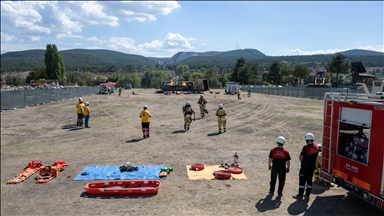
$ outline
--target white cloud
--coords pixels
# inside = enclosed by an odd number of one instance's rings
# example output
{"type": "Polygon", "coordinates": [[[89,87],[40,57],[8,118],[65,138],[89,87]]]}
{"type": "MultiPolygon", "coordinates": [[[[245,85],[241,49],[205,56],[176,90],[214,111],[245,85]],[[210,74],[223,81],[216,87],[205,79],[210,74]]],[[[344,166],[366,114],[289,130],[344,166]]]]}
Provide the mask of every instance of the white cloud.
{"type": "Polygon", "coordinates": [[[170,32],[166,35],[164,43],[165,44],[165,48],[171,49],[180,48],[193,49],[195,48],[191,46],[188,40],[184,37],[177,33],[175,34],[170,32]]]}
{"type": "Polygon", "coordinates": [[[110,37],[109,43],[107,46],[108,48],[116,50],[134,51],[138,50],[137,49],[135,46],[135,42],[133,39],[125,37],[112,37],[111,39],[110,37]]]}
{"type": "MultiPolygon", "coordinates": [[[[348,50],[352,50],[350,48],[342,49],[330,49],[324,50],[306,51],[302,50],[298,48],[294,49],[291,49],[279,50],[279,53],[281,53],[284,55],[307,55],[326,54],[333,54],[339,52],[343,52],[348,50]]],[[[373,51],[384,52],[384,50],[383,46],[376,46],[369,45],[365,46],[361,46],[355,49],[361,49],[373,51]]]]}
{"type": "Polygon", "coordinates": [[[1,41],[8,42],[9,42],[16,39],[17,38],[13,36],[5,33],[1,32],[1,41]]]}
{"type": "Polygon", "coordinates": [[[79,46],[83,46],[83,44],[81,43],[74,43],[74,45],[79,46]]]}
{"type": "Polygon", "coordinates": [[[80,38],[75,33],[83,32],[83,28],[92,25],[102,25],[115,27],[120,25],[119,21],[122,19],[130,21],[136,21],[143,22],[157,20],[156,16],[167,15],[181,6],[175,1],[167,1],[163,2],[157,1],[153,2],[145,1],[123,1],[119,2],[111,1],[40,1],[1,1],[1,26],[3,35],[8,38],[2,41],[12,40],[27,41],[36,41],[37,38],[52,38],[75,37],[80,38]]]}

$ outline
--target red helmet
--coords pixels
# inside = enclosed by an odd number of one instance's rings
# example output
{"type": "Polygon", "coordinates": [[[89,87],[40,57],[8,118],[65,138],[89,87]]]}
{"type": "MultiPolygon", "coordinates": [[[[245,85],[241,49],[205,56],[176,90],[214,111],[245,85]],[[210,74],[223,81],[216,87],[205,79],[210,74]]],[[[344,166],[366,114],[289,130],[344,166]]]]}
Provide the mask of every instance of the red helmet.
{"type": "Polygon", "coordinates": [[[81,103],[83,103],[83,100],[81,99],[78,101],[81,103]]]}

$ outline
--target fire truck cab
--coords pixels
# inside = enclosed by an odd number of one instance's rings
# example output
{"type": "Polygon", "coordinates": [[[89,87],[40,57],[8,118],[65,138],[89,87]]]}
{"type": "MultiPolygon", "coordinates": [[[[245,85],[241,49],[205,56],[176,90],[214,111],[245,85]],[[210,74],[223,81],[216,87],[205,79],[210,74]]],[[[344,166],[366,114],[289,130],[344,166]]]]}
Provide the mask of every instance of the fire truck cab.
{"type": "MultiPolygon", "coordinates": [[[[348,190],[352,193],[362,198],[366,201],[384,210],[384,96],[373,92],[370,94],[360,94],[325,92],[324,99],[323,134],[322,141],[322,163],[320,177],[336,184],[348,190]]],[[[374,80],[373,87],[380,87],[383,92],[383,82],[374,80]]]]}

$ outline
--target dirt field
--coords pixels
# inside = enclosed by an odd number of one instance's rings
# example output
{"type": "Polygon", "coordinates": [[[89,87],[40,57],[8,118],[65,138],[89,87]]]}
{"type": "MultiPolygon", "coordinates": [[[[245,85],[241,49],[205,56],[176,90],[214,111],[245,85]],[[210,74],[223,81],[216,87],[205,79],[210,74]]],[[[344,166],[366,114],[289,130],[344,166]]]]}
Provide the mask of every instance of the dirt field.
{"type": "Polygon", "coordinates": [[[308,99],[256,94],[238,101],[236,96],[224,95],[222,90],[215,99],[213,94],[206,94],[208,114],[203,120],[197,112],[196,121],[192,123],[190,131],[183,132],[182,107],[188,99],[198,111],[197,101],[200,95],[172,95],[154,94],[154,89],[144,90],[134,89],[140,94],[127,96],[130,91],[124,90],[121,98],[117,93],[109,95],[94,95],[83,99],[90,102],[91,111],[90,128],[76,129],[76,100],[72,100],[2,112],[1,117],[1,215],[258,215],[379,215],[384,213],[339,187],[329,188],[315,184],[313,194],[308,202],[295,200],[291,196],[297,194],[298,188],[299,152],[304,144],[304,135],[310,131],[317,137],[317,141],[321,143],[323,106],[321,101],[308,99]],[[128,161],[134,165],[155,165],[166,164],[175,170],[163,181],[159,192],[152,196],[93,196],[85,193],[84,186],[90,181],[72,181],[84,167],[92,165],[120,165],[128,161]],[[287,176],[284,192],[284,196],[280,199],[268,196],[270,173],[267,162],[270,149],[275,146],[275,138],[280,135],[285,136],[287,142],[285,146],[291,153],[291,171],[287,176]],[[186,166],[196,163],[211,165],[219,164],[223,162],[231,163],[235,152],[239,153],[239,162],[249,180],[188,180],[186,166]],[[7,180],[13,177],[32,160],[38,159],[47,165],[57,160],[64,159],[70,165],[58,177],[46,184],[36,184],[33,177],[17,185],[6,185],[7,180]],[[151,137],[142,140],[140,112],[144,104],[152,114],[151,123],[151,137]],[[219,135],[214,113],[221,102],[227,113],[227,132],[219,135]]]}

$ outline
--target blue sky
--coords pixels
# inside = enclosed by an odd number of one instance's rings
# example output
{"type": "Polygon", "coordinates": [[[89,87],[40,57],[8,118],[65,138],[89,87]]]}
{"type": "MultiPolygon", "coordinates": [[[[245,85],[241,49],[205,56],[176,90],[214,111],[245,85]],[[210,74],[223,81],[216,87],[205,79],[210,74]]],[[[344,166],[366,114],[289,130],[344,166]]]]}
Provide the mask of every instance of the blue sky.
{"type": "Polygon", "coordinates": [[[330,1],[315,2],[311,1],[242,1],[178,1],[151,1],[86,1],[82,2],[58,1],[1,1],[1,53],[34,49],[45,49],[47,44],[56,44],[59,50],[78,49],[105,49],[151,57],[170,57],[180,51],[191,52],[224,51],[249,48],[256,49],[269,56],[325,54],[354,49],[363,49],[384,52],[384,35],[383,31],[384,25],[383,17],[384,9],[383,1],[364,2],[354,1],[349,2],[345,1],[336,2],[330,1]]]}

